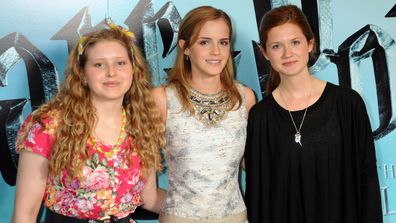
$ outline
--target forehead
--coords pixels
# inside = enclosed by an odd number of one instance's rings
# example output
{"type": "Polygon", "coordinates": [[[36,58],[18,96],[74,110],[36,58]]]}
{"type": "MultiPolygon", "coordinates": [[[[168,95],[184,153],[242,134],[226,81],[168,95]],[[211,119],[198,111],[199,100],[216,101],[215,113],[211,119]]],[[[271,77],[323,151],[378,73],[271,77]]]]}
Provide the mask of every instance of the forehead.
{"type": "Polygon", "coordinates": [[[267,42],[274,42],[292,39],[297,38],[301,38],[301,37],[305,38],[305,36],[301,29],[298,25],[291,23],[287,23],[274,27],[269,30],[267,38],[267,42]]]}
{"type": "Polygon", "coordinates": [[[216,20],[211,20],[204,23],[201,28],[198,34],[199,39],[200,38],[204,37],[213,38],[229,38],[230,32],[230,30],[227,24],[224,20],[225,19],[218,19],[216,20]]]}
{"type": "Polygon", "coordinates": [[[119,57],[128,56],[128,54],[127,50],[124,45],[122,45],[119,41],[113,40],[104,40],[96,43],[87,49],[86,54],[88,58],[88,59],[92,59],[106,57],[119,57]]]}

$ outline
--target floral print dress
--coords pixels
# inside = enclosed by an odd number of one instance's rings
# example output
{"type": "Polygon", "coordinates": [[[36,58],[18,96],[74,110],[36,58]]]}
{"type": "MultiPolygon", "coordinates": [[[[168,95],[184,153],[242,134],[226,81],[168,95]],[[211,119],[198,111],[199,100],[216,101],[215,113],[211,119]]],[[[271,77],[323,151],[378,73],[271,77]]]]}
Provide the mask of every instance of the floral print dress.
{"type": "MultiPolygon", "coordinates": [[[[63,171],[59,176],[48,175],[47,183],[43,200],[46,207],[55,212],[63,215],[85,219],[99,219],[105,216],[113,215],[119,218],[125,217],[134,211],[136,207],[142,204],[142,200],[140,195],[145,183],[141,178],[140,160],[137,152],[133,152],[133,159],[130,165],[122,161],[123,154],[131,144],[132,139],[130,137],[125,139],[121,142],[119,152],[109,159],[104,155],[113,149],[113,145],[108,145],[96,139],[97,143],[94,147],[91,139],[87,141],[86,146],[89,152],[89,157],[84,166],[82,172],[83,176],[81,180],[77,179],[70,179],[67,170],[63,171]],[[101,152],[96,149],[99,145],[101,152]]],[[[34,123],[27,125],[31,120],[31,115],[27,118],[21,129],[29,126],[28,134],[21,144],[16,146],[18,151],[25,150],[41,155],[50,160],[52,147],[55,140],[56,131],[59,121],[58,112],[50,112],[44,121],[45,128],[38,123],[34,123]]]]}

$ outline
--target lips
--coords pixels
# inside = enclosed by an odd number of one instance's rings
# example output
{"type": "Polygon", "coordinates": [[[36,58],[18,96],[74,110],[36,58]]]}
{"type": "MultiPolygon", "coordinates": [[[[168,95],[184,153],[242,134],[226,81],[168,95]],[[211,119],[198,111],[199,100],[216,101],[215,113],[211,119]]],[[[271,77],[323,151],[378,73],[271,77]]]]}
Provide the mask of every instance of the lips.
{"type": "Polygon", "coordinates": [[[285,66],[290,66],[298,62],[296,61],[290,61],[282,63],[284,67],[285,66]]]}
{"type": "Polygon", "coordinates": [[[221,60],[206,60],[207,63],[216,65],[221,63],[221,60]]]}
{"type": "Polygon", "coordinates": [[[103,83],[104,86],[109,87],[115,87],[119,85],[119,82],[115,81],[107,81],[103,83]]]}

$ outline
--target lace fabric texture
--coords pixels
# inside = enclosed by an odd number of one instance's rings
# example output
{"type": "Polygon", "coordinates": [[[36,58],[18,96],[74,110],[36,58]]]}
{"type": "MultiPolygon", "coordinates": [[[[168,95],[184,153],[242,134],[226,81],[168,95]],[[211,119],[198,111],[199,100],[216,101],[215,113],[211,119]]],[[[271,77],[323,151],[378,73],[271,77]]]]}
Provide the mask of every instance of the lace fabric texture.
{"type": "Polygon", "coordinates": [[[182,111],[182,107],[176,90],[170,87],[166,87],[167,101],[167,112],[166,131],[167,145],[164,151],[168,166],[168,178],[169,184],[167,197],[161,212],[175,216],[190,219],[219,219],[231,215],[240,214],[246,210],[238,182],[240,162],[243,156],[246,138],[247,114],[242,86],[239,88],[243,98],[243,102],[239,109],[229,111],[224,119],[220,120],[215,126],[208,127],[186,111],[182,111]]]}

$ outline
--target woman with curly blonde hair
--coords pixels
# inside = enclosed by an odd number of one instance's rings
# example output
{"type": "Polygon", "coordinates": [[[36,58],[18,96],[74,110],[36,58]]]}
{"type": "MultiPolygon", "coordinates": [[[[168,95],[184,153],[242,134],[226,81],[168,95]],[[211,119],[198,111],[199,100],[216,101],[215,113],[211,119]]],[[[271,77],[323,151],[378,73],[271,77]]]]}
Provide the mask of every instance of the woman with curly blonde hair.
{"type": "Polygon", "coordinates": [[[82,37],[70,55],[64,81],[57,95],[30,115],[20,130],[17,141],[17,149],[20,153],[13,222],[35,222],[42,200],[47,208],[45,222],[81,222],[104,221],[133,222],[128,216],[140,205],[151,211],[158,212],[164,196],[164,192],[156,187],[156,171],[161,169],[159,149],[165,145],[164,127],[152,96],[149,73],[146,63],[138,47],[133,33],[115,24],[107,24],[109,28],[94,32],[82,37]]]}

